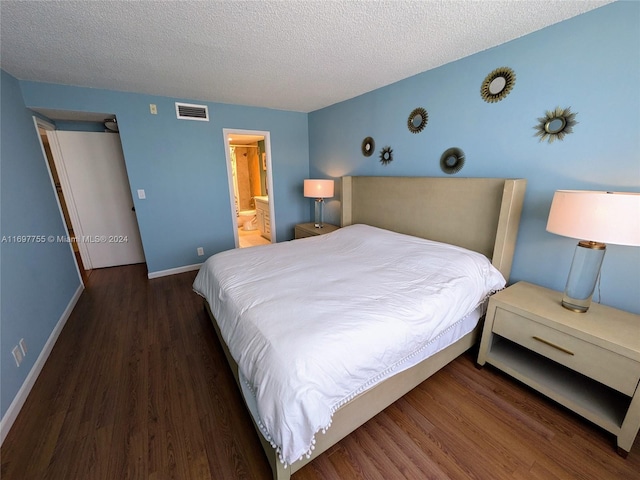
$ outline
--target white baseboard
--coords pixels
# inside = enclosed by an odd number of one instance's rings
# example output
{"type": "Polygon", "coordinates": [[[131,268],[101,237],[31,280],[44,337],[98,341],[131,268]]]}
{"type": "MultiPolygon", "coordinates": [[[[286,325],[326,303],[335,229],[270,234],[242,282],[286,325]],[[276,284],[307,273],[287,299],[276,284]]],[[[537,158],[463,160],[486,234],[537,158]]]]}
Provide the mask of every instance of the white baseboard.
{"type": "Polygon", "coordinates": [[[0,422],[0,446],[3,442],[16,419],[45,363],[49,356],[62,330],[71,314],[85,287],[81,283],[69,303],[50,335],[47,341],[17,394],[0,422]]]}
{"type": "Polygon", "coordinates": [[[148,279],[152,279],[186,272],[197,270],[201,267],[201,263],[195,264],[171,269],[153,272],[148,272],[148,279]]]}

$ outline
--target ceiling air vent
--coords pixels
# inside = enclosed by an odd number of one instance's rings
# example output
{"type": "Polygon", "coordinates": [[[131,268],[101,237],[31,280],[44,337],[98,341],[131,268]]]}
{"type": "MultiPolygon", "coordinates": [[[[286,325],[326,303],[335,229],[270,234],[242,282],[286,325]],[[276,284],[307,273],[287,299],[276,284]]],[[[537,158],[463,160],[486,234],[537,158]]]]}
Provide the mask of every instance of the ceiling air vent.
{"type": "Polygon", "coordinates": [[[175,102],[177,118],[179,119],[186,120],[209,121],[208,108],[206,105],[197,105],[191,104],[181,103],[175,102]]]}

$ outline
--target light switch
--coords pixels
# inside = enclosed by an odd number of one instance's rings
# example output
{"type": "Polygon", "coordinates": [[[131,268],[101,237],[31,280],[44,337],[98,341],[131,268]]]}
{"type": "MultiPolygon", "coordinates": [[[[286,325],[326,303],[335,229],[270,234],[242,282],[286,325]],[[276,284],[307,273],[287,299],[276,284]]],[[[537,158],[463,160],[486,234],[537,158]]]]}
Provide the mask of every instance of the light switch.
{"type": "Polygon", "coordinates": [[[151,104],[149,105],[150,109],[150,113],[155,115],[156,113],[157,115],[157,108],[156,104],[151,104]]]}
{"type": "Polygon", "coordinates": [[[146,199],[145,189],[139,189],[137,190],[138,198],[141,199],[146,199]]]}

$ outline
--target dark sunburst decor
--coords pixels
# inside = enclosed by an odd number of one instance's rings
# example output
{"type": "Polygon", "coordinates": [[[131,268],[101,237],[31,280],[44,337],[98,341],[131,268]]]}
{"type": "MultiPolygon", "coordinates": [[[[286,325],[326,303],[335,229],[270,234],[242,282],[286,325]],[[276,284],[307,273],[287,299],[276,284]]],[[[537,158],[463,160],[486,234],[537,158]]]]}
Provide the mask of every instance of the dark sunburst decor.
{"type": "Polygon", "coordinates": [[[382,165],[386,165],[393,161],[393,151],[390,146],[386,146],[380,150],[380,161],[382,165]]]}
{"type": "Polygon", "coordinates": [[[545,116],[537,118],[539,124],[534,127],[536,131],[535,136],[538,136],[540,142],[547,140],[549,144],[557,140],[563,140],[564,136],[573,132],[573,127],[578,123],[575,119],[577,113],[570,112],[571,107],[563,108],[557,106],[555,110],[545,112],[545,116]]]}
{"type": "Polygon", "coordinates": [[[492,71],[484,80],[481,86],[481,96],[483,100],[489,103],[494,103],[502,100],[510,93],[515,83],[516,76],[514,71],[507,67],[499,67],[492,71]]]}
{"type": "Polygon", "coordinates": [[[464,165],[465,161],[465,153],[459,148],[453,147],[444,151],[440,159],[440,166],[442,171],[447,174],[454,174],[460,171],[464,165]]]}
{"type": "Polygon", "coordinates": [[[413,133],[418,133],[422,131],[425,127],[428,121],[428,113],[424,108],[418,107],[413,110],[410,114],[407,122],[409,131],[413,133]]]}
{"type": "Polygon", "coordinates": [[[375,149],[375,143],[373,138],[371,137],[366,137],[363,141],[361,146],[362,154],[367,157],[371,156],[373,153],[375,149]]]}

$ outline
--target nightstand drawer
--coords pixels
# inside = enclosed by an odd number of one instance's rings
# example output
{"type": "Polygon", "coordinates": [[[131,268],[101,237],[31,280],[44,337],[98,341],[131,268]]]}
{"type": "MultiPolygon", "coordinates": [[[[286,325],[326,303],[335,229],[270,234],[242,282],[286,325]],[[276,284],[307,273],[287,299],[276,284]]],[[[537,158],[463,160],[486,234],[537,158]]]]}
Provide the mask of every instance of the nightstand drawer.
{"type": "Polygon", "coordinates": [[[497,307],[492,331],[571,369],[581,373],[629,396],[633,396],[640,379],[640,363],[631,359],[523,317],[510,311],[497,307]]]}

